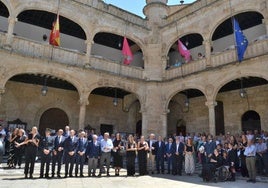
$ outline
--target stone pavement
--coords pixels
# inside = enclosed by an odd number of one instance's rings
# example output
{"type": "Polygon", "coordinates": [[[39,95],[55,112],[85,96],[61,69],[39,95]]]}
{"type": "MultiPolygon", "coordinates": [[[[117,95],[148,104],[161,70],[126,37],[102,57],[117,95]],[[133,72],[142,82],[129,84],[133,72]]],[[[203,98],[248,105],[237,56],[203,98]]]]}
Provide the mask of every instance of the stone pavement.
{"type": "MultiPolygon", "coordinates": [[[[167,174],[157,174],[144,176],[130,177],[126,177],[126,169],[122,169],[119,177],[115,177],[113,168],[110,171],[111,177],[106,177],[105,173],[101,178],[83,177],[85,178],[61,178],[39,179],[40,163],[36,163],[34,175],[34,179],[24,179],[23,169],[0,169],[0,181],[1,179],[0,187],[3,188],[46,188],[90,188],[120,188],[137,187],[142,188],[144,187],[149,188],[153,186],[155,188],[161,188],[165,187],[170,188],[175,188],[181,187],[185,188],[206,187],[223,187],[234,188],[238,187],[249,188],[253,187],[256,188],[263,187],[263,188],[268,186],[268,177],[259,177],[259,175],[255,184],[246,182],[247,179],[242,177],[238,174],[236,182],[227,182],[209,183],[203,182],[201,178],[197,176],[200,172],[201,167],[199,166],[196,167],[196,172],[191,176],[187,176],[184,172],[182,176],[175,176],[167,174]]],[[[85,165],[84,171],[86,176],[87,169],[87,165],[85,165]]]]}

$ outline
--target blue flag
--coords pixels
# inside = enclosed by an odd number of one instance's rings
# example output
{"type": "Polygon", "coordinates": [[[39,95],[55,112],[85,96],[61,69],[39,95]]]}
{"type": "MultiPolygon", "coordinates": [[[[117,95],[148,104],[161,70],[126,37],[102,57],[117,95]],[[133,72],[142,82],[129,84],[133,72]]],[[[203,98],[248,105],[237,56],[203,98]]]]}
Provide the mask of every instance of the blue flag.
{"type": "Polygon", "coordinates": [[[234,19],[233,18],[234,34],[235,34],[236,46],[238,58],[238,61],[241,62],[243,60],[244,56],[244,54],[248,45],[248,41],[244,34],[243,33],[240,27],[238,22],[234,19]]]}

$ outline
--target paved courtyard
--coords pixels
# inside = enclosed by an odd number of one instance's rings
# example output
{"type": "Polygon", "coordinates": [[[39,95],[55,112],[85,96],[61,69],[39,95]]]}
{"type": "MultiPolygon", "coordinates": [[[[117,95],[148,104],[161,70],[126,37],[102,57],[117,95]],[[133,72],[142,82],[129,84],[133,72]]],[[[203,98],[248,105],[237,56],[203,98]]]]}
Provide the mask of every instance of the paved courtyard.
{"type": "MultiPolygon", "coordinates": [[[[198,167],[196,173],[192,176],[187,176],[184,174],[181,176],[176,176],[165,174],[157,175],[159,174],[144,176],[130,177],[126,177],[126,171],[124,168],[120,174],[120,177],[115,177],[112,168],[110,172],[111,177],[107,177],[104,175],[100,178],[92,178],[87,177],[81,178],[69,178],[39,179],[39,171],[40,163],[37,162],[34,174],[34,179],[24,179],[23,169],[0,169],[1,188],[43,188],[89,188],[128,188],[144,188],[142,187],[151,188],[151,187],[158,188],[176,188],[180,187],[184,188],[207,187],[212,187],[245,188],[249,188],[268,187],[268,177],[257,177],[257,183],[247,183],[245,178],[241,177],[238,173],[237,182],[229,182],[207,183],[203,182],[201,178],[197,176],[200,170],[198,167]]],[[[87,172],[86,165],[84,172],[87,172]]]]}

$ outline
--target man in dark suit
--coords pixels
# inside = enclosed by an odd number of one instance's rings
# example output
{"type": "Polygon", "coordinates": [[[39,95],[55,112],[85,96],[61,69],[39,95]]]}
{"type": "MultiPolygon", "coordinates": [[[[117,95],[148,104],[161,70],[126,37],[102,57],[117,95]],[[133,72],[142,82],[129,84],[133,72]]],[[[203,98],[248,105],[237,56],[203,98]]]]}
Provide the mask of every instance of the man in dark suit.
{"type": "Polygon", "coordinates": [[[213,141],[213,137],[212,135],[208,135],[208,140],[204,146],[205,149],[206,163],[209,163],[210,161],[210,159],[213,153],[214,153],[214,149],[216,148],[216,143],[217,142],[213,141]]]}
{"type": "Polygon", "coordinates": [[[79,135],[77,150],[76,157],[75,175],[77,178],[78,173],[78,169],[80,165],[80,177],[84,177],[83,173],[83,169],[85,161],[85,154],[88,142],[88,141],[86,137],[85,138],[86,134],[83,130],[79,135]]]}
{"type": "Polygon", "coordinates": [[[165,143],[163,141],[162,136],[158,136],[158,141],[156,142],[155,143],[156,160],[156,167],[158,175],[160,172],[160,165],[161,167],[161,173],[164,174],[164,166],[165,152],[166,148],[165,150],[165,143]]]}
{"type": "Polygon", "coordinates": [[[90,178],[91,174],[93,177],[96,177],[96,170],[98,162],[98,159],[100,159],[101,151],[100,143],[97,140],[97,135],[92,135],[92,141],[89,142],[86,149],[86,155],[88,159],[88,175],[90,178]]]}
{"type": "Polygon", "coordinates": [[[181,176],[182,174],[181,175],[182,167],[183,159],[184,145],[181,141],[180,143],[180,138],[177,136],[174,143],[173,142],[172,149],[172,153],[171,151],[173,159],[172,172],[173,175],[177,175],[177,174],[181,176]]]}
{"type": "Polygon", "coordinates": [[[44,176],[44,168],[46,165],[45,178],[49,178],[49,169],[51,160],[52,152],[52,151],[54,147],[54,138],[50,135],[51,131],[50,129],[46,129],[45,134],[45,136],[41,139],[40,143],[41,157],[41,163],[40,174],[40,178],[43,178],[44,176]]]}
{"type": "Polygon", "coordinates": [[[149,149],[148,152],[149,153],[147,161],[147,168],[149,173],[151,171],[152,174],[154,174],[155,166],[155,156],[156,154],[155,149],[155,145],[156,139],[155,141],[155,136],[154,134],[150,134],[149,139],[147,142],[148,144],[149,149]]]}
{"type": "Polygon", "coordinates": [[[66,139],[64,143],[65,157],[65,177],[64,175],[65,179],[69,173],[69,177],[73,177],[72,173],[74,165],[76,153],[76,151],[78,143],[78,139],[75,135],[75,131],[73,130],[70,131],[70,136],[67,138],[66,139]],[[70,164],[70,168],[69,170],[69,166],[70,164]]]}
{"type": "Polygon", "coordinates": [[[168,172],[166,173],[170,174],[171,173],[170,168],[171,170],[172,160],[172,148],[173,140],[174,139],[170,138],[169,137],[168,142],[165,147],[165,153],[167,161],[167,168],[168,172]]]}
{"type": "Polygon", "coordinates": [[[54,147],[52,157],[52,178],[54,177],[55,173],[55,168],[57,162],[57,177],[60,178],[61,165],[63,156],[64,148],[64,142],[66,138],[66,137],[63,136],[63,130],[61,129],[59,129],[56,136],[55,135],[54,143],[54,147]]]}

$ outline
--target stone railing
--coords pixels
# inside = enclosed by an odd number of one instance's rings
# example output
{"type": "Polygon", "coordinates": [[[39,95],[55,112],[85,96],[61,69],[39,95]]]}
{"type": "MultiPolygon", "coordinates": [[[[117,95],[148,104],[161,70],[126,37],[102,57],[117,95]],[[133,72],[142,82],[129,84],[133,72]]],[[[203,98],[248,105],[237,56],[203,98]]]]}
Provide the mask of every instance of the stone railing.
{"type": "Polygon", "coordinates": [[[5,42],[6,38],[6,37],[5,33],[0,32],[0,46],[3,46],[5,42]]]}
{"type": "Polygon", "coordinates": [[[171,68],[166,71],[165,80],[168,80],[176,78],[185,76],[191,74],[195,72],[198,72],[206,69],[206,61],[205,59],[201,59],[201,60],[192,61],[188,63],[182,65],[182,66],[171,68]]]}
{"type": "MultiPolygon", "coordinates": [[[[206,70],[206,59],[204,58],[205,59],[189,62],[191,63],[183,64],[182,66],[171,68],[167,70],[166,71],[165,78],[163,79],[168,80],[189,75],[195,73],[197,73],[201,71],[206,70]]],[[[226,51],[211,55],[211,67],[209,68],[213,68],[236,62],[237,62],[237,58],[236,49],[232,48],[232,49],[226,51]]],[[[260,40],[250,44],[247,48],[244,58],[244,60],[262,55],[268,54],[268,38],[265,39],[261,40],[260,40]]]]}
{"type": "Polygon", "coordinates": [[[143,72],[144,72],[142,68],[119,64],[119,62],[112,61],[101,57],[95,56],[91,56],[89,66],[85,66],[90,69],[92,68],[98,70],[100,70],[127,77],[135,78],[139,79],[143,79],[143,72]]]}
{"type": "MultiPolygon", "coordinates": [[[[266,54],[268,54],[268,38],[262,40],[256,41],[253,43],[249,44],[246,50],[244,57],[245,60],[249,58],[251,58],[266,54]]],[[[211,56],[211,61],[212,67],[222,66],[223,65],[235,62],[237,62],[237,56],[236,49],[232,49],[230,50],[216,54],[211,56]]]]}
{"type": "Polygon", "coordinates": [[[13,52],[29,56],[36,58],[48,59],[49,60],[70,65],[77,66],[83,66],[86,59],[86,58],[85,54],[72,50],[59,47],[54,47],[48,44],[36,42],[37,41],[33,41],[19,37],[14,37],[12,45],[12,50],[13,52]]]}

